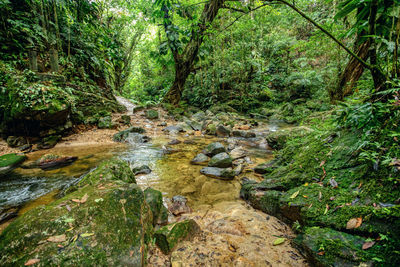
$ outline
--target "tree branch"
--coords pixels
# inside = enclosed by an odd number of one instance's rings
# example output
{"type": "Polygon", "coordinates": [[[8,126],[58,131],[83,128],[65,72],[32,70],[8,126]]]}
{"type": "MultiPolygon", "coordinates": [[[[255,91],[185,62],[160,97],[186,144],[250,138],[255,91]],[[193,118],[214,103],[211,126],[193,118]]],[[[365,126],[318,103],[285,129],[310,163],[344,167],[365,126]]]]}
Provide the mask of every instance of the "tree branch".
{"type": "Polygon", "coordinates": [[[364,67],[370,70],[374,69],[375,67],[362,59],[358,56],[345,45],[323,27],[316,22],[299,9],[293,4],[292,4],[285,0],[266,0],[271,3],[275,3],[279,2],[285,4],[296,12],[319,29],[328,36],[341,47],[349,54],[353,57],[357,59],[364,67]]]}

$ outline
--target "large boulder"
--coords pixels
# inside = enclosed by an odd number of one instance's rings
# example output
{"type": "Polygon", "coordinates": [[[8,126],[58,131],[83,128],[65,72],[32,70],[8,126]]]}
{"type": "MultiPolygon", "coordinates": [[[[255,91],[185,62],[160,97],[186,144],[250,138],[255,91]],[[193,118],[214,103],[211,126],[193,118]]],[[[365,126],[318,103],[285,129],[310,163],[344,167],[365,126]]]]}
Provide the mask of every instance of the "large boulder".
{"type": "Polygon", "coordinates": [[[7,154],[0,156],[0,175],[3,175],[11,171],[17,167],[25,161],[27,157],[24,155],[20,155],[13,153],[11,154],[7,154]]]}
{"type": "Polygon", "coordinates": [[[210,167],[227,168],[232,166],[232,159],[226,152],[222,152],[222,153],[217,154],[211,158],[208,164],[209,168],[210,167]]]}
{"type": "Polygon", "coordinates": [[[223,137],[227,137],[230,136],[231,132],[230,128],[221,124],[217,126],[216,131],[217,136],[223,137]]]}
{"type": "Polygon", "coordinates": [[[153,216],[142,190],[134,183],[133,174],[125,161],[113,160],[105,162],[84,178],[73,192],[47,206],[40,206],[29,211],[12,222],[0,235],[0,249],[2,253],[0,260],[0,266],[20,266],[27,265],[31,262],[36,262],[42,266],[83,266],[95,264],[101,266],[143,266],[145,257],[152,234],[153,228],[153,216]]]}

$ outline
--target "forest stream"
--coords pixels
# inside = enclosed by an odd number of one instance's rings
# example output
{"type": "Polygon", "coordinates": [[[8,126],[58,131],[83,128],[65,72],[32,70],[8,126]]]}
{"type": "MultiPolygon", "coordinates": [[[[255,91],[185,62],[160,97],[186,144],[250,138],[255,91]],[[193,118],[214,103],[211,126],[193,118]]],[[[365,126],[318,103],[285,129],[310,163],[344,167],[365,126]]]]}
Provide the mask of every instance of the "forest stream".
{"type": "MultiPolygon", "coordinates": [[[[148,261],[150,266],[163,266],[169,261],[175,266],[185,266],[202,263],[207,265],[222,264],[241,266],[256,266],[262,262],[266,266],[298,266],[307,265],[302,255],[287,242],[279,246],[274,246],[273,242],[279,237],[290,239],[294,237],[291,228],[276,218],[255,210],[239,198],[241,180],[245,177],[259,182],[263,178],[251,170],[258,164],[273,158],[273,153],[258,135],[266,131],[276,131],[280,124],[269,124],[261,121],[255,138],[230,137],[226,138],[190,135],[183,133],[166,133],[156,126],[159,122],[142,119],[141,113],[128,114],[145,128],[150,141],[144,140],[142,134],[130,133],[125,144],[81,144],[74,146],[73,143],[62,144],[52,149],[30,153],[28,165],[47,153],[75,156],[79,159],[71,165],[54,170],[28,169],[18,168],[9,176],[0,182],[0,208],[19,207],[18,216],[40,205],[48,204],[58,198],[58,194],[70,186],[75,184],[89,171],[94,168],[102,161],[116,156],[130,163],[131,168],[147,165],[152,173],[136,175],[137,184],[143,189],[151,187],[162,192],[164,203],[168,205],[172,197],[179,195],[187,198],[187,203],[192,212],[181,215],[176,219],[174,215],[169,215],[169,222],[191,218],[196,220],[203,230],[202,235],[194,240],[180,243],[171,256],[164,255],[155,247],[149,252],[148,261]],[[209,144],[217,141],[232,149],[239,147],[243,155],[239,155],[245,166],[240,175],[229,181],[209,178],[199,172],[203,166],[190,164],[191,160],[209,144]],[[168,145],[171,140],[178,144],[168,145]]],[[[119,102],[132,110],[132,104],[124,99],[118,98],[119,102]]],[[[2,228],[10,223],[6,222],[2,228]]]]}

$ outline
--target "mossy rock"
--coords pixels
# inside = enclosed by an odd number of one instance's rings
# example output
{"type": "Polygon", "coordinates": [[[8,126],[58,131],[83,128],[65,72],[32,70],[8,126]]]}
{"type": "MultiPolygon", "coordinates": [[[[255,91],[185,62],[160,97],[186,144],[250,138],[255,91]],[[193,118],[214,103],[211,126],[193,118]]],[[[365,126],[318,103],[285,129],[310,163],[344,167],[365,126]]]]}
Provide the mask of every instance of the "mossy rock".
{"type": "Polygon", "coordinates": [[[129,135],[129,133],[137,133],[141,134],[145,133],[145,129],[144,129],[140,127],[131,127],[127,129],[119,132],[113,135],[113,141],[118,142],[124,142],[129,135]]]}
{"type": "Polygon", "coordinates": [[[190,219],[176,223],[165,226],[156,231],[154,235],[157,245],[161,250],[165,254],[169,254],[179,242],[193,238],[194,235],[200,232],[200,228],[194,220],[190,219]]]}
{"type": "Polygon", "coordinates": [[[24,162],[27,158],[25,155],[21,155],[13,153],[9,154],[7,154],[0,156],[0,175],[3,175],[11,171],[17,167],[24,162]]]}
{"type": "Polygon", "coordinates": [[[210,167],[227,168],[232,166],[232,159],[226,152],[222,152],[213,156],[208,163],[209,168],[210,167]]]}
{"type": "Polygon", "coordinates": [[[92,185],[97,184],[100,180],[106,182],[117,180],[122,181],[128,183],[136,183],[135,175],[131,170],[129,164],[125,161],[118,159],[113,159],[106,161],[102,162],[97,168],[85,176],[78,184],[79,186],[88,185],[92,185]]]}
{"type": "Polygon", "coordinates": [[[216,135],[217,131],[217,128],[215,124],[213,123],[211,123],[207,125],[206,129],[205,133],[206,131],[206,134],[212,135],[216,135]]]}
{"type": "Polygon", "coordinates": [[[41,149],[48,149],[52,148],[60,141],[62,137],[59,135],[52,135],[54,136],[49,136],[42,139],[40,143],[38,144],[38,148],[41,149]]]}
{"type": "Polygon", "coordinates": [[[153,215],[153,225],[159,224],[163,224],[167,223],[168,217],[168,212],[166,208],[163,204],[162,194],[160,191],[150,188],[146,188],[144,191],[145,199],[151,210],[153,215]],[[167,214],[164,213],[167,211],[167,214]]]}
{"type": "Polygon", "coordinates": [[[149,110],[147,110],[145,114],[146,118],[149,119],[157,119],[159,118],[159,114],[158,111],[151,109],[149,110]]]}
{"type": "Polygon", "coordinates": [[[98,128],[101,129],[111,129],[113,126],[111,119],[111,117],[109,116],[105,116],[107,117],[103,117],[98,120],[98,128]]]}
{"type": "Polygon", "coordinates": [[[225,147],[219,142],[213,142],[206,146],[206,147],[203,152],[206,155],[211,157],[215,155],[226,151],[225,147]]]}
{"type": "Polygon", "coordinates": [[[134,183],[125,183],[127,175],[132,179],[128,164],[117,159],[105,162],[94,171],[87,175],[78,186],[76,191],[47,206],[40,206],[31,210],[19,217],[6,228],[0,236],[0,249],[2,253],[0,260],[0,266],[22,266],[30,259],[40,259],[39,266],[86,266],[95,264],[101,266],[144,266],[148,245],[151,239],[153,228],[153,215],[145,199],[143,191],[134,183]]]}
{"type": "Polygon", "coordinates": [[[359,266],[360,263],[365,261],[363,259],[366,253],[362,250],[362,246],[365,241],[365,238],[338,231],[329,228],[311,227],[305,229],[304,233],[298,236],[295,242],[301,246],[305,251],[311,263],[316,266],[359,266]]]}
{"type": "Polygon", "coordinates": [[[130,126],[131,124],[131,117],[128,115],[122,115],[120,119],[120,121],[122,124],[130,126]]]}

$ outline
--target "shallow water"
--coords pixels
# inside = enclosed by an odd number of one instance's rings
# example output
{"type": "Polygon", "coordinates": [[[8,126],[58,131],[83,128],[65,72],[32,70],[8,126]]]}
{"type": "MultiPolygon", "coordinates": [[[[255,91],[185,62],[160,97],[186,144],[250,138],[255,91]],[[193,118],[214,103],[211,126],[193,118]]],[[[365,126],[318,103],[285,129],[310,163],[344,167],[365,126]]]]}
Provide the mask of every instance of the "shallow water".
{"type": "MultiPolygon", "coordinates": [[[[103,160],[116,156],[128,161],[132,167],[147,165],[153,170],[149,175],[137,175],[137,183],[143,188],[152,187],[161,191],[166,198],[170,198],[175,195],[182,195],[188,198],[190,206],[194,209],[198,209],[202,207],[208,207],[222,201],[232,201],[239,200],[240,178],[245,176],[252,179],[261,179],[249,169],[259,163],[267,161],[273,157],[272,152],[259,143],[254,141],[261,138],[250,139],[232,138],[228,139],[230,143],[234,142],[248,150],[252,162],[242,174],[231,181],[224,181],[207,177],[200,174],[200,169],[204,166],[191,165],[190,161],[209,143],[219,141],[227,145],[227,140],[214,137],[199,137],[180,135],[173,136],[165,135],[157,136],[148,143],[141,143],[139,137],[133,134],[127,139],[131,142],[126,145],[80,146],[52,149],[50,153],[66,156],[79,156],[78,160],[72,165],[55,170],[45,171],[38,169],[26,169],[18,168],[11,174],[0,181],[0,210],[12,207],[21,207],[20,214],[39,205],[47,204],[54,200],[58,191],[76,183],[79,179],[103,160]],[[177,139],[183,142],[170,147],[178,152],[170,154],[164,154],[165,146],[173,139],[177,139]],[[184,144],[184,140],[191,140],[195,144],[184,144]]],[[[30,155],[28,163],[37,160],[48,151],[39,151],[30,155]]]]}

